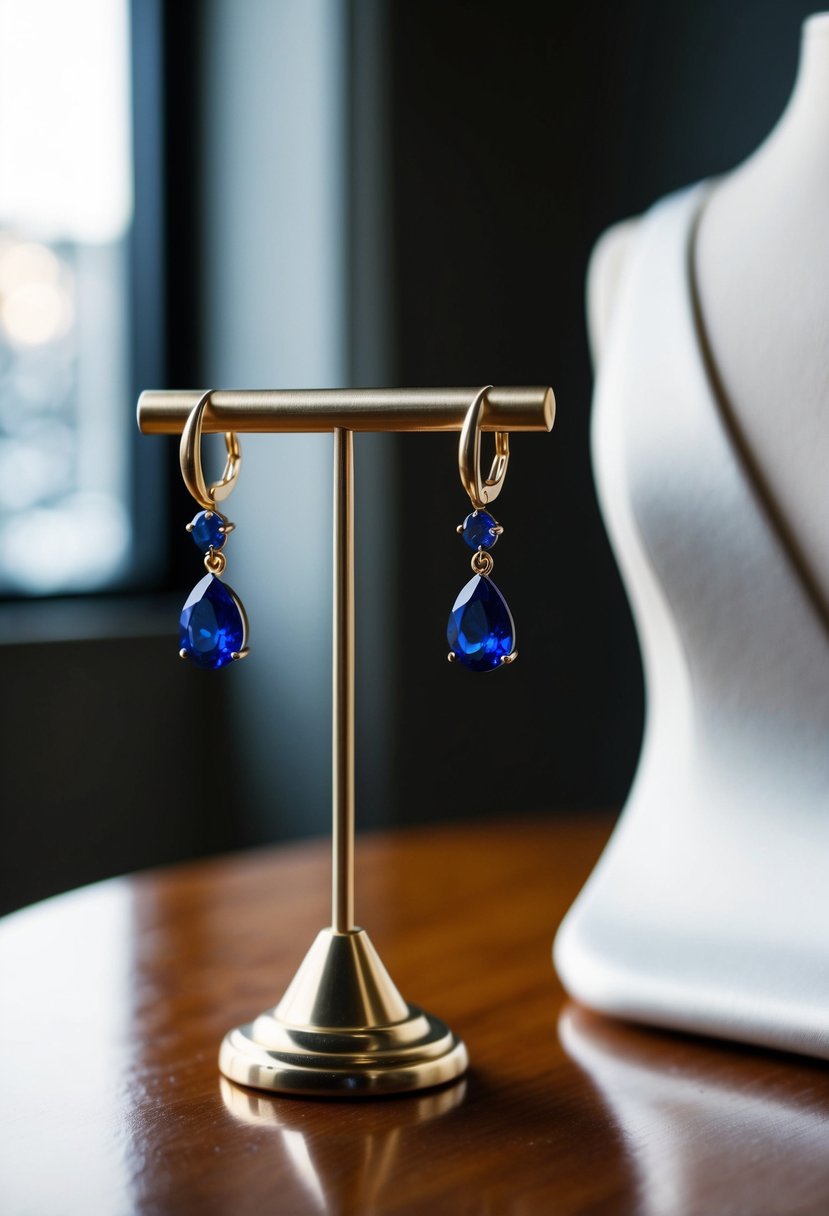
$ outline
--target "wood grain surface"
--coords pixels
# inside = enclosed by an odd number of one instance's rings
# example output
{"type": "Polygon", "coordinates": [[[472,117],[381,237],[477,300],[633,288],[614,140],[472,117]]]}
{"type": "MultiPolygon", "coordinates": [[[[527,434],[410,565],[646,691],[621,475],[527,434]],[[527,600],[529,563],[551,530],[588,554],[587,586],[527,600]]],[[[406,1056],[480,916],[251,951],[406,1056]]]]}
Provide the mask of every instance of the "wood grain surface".
{"type": "Polygon", "coordinates": [[[493,1214],[599,1213],[788,1215],[829,1212],[829,1071],[817,1062],[609,1023],[567,1002],[551,969],[550,946],[556,925],[587,875],[611,827],[608,816],[582,815],[493,825],[440,827],[363,837],[358,844],[358,913],[403,995],[443,1018],[466,1040],[473,1066],[465,1082],[420,1096],[359,1102],[276,1098],[241,1089],[219,1079],[215,1056],[224,1031],[276,1002],[318,929],[328,922],[328,860],[325,842],[289,846],[118,879],[47,901],[0,921],[0,1211],[6,1216],[127,1213],[278,1214],[308,1213],[493,1214]]]}

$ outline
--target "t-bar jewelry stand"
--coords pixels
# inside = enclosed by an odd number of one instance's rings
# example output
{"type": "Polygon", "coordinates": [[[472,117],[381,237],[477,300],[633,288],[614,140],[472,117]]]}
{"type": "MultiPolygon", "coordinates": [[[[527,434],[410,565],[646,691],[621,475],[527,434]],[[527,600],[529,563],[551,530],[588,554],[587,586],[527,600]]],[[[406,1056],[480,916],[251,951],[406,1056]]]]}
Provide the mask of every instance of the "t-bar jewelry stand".
{"type": "MultiPolygon", "coordinates": [[[[355,741],[355,650],[353,436],[354,431],[460,431],[477,388],[405,390],[213,391],[203,417],[203,432],[334,432],[333,595],[333,759],[332,926],[321,930],[279,1004],[248,1024],[229,1031],[220,1048],[219,1067],[225,1076],[238,1083],[277,1092],[323,1096],[364,1096],[417,1090],[454,1080],[466,1070],[468,1059],[465,1046],[443,1022],[403,1000],[366,934],[354,921],[355,741]]],[[[550,387],[492,388],[487,393],[481,428],[490,431],[550,431],[555,415],[555,397],[550,387]]],[[[138,405],[138,425],[144,434],[180,434],[203,391],[144,391],[138,405]]]]}

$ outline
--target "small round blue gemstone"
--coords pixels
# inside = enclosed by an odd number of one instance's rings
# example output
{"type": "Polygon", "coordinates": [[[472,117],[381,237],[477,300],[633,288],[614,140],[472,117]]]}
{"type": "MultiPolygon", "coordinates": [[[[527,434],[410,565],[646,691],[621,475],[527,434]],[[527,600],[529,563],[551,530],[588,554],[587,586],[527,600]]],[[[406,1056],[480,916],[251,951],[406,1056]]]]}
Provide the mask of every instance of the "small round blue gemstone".
{"type": "Polygon", "coordinates": [[[485,576],[476,575],[461,589],[450,614],[447,629],[447,640],[458,661],[471,670],[485,672],[501,667],[501,658],[511,655],[515,648],[515,626],[506,600],[492,581],[485,576]]]}
{"type": "Polygon", "coordinates": [[[468,546],[476,551],[480,548],[489,549],[498,541],[497,522],[487,511],[478,510],[468,515],[464,521],[462,536],[468,546]]]}
{"type": "Polygon", "coordinates": [[[211,574],[207,574],[193,589],[183,608],[180,619],[180,649],[198,666],[208,669],[219,669],[232,661],[233,654],[243,651],[246,641],[246,627],[243,608],[232,590],[211,574]]]}
{"type": "Polygon", "coordinates": [[[201,551],[206,553],[211,547],[215,550],[221,549],[225,544],[227,536],[223,530],[227,524],[227,520],[219,513],[215,511],[201,511],[195,515],[188,530],[195,544],[201,551]]]}

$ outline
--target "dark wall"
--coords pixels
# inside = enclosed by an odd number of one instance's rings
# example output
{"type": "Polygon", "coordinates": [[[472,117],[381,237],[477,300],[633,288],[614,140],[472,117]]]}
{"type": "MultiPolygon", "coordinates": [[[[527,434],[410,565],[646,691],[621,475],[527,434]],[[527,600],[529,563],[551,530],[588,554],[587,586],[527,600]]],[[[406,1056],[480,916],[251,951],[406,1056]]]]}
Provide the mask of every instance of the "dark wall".
{"type": "Polygon", "coordinates": [[[399,440],[400,535],[408,569],[401,586],[397,680],[400,722],[395,802],[403,819],[621,802],[632,778],[641,734],[643,699],[638,653],[631,621],[598,516],[589,466],[590,371],[583,317],[584,277],[590,249],[605,226],[644,209],[666,192],[733,167],[761,141],[785,105],[795,72],[800,25],[810,6],[766,0],[532,4],[424,0],[392,5],[389,37],[395,304],[395,381],[408,384],[552,383],[560,410],[552,437],[518,436],[496,515],[507,531],[494,552],[496,579],[515,615],[521,657],[509,670],[479,677],[437,662],[447,612],[468,575],[468,552],[453,532],[468,507],[457,476],[453,439],[408,437],[399,440]]]}
{"type": "Polygon", "coordinates": [[[234,800],[222,742],[228,728],[223,702],[204,694],[203,672],[188,669],[178,659],[170,637],[118,638],[9,645],[3,655],[3,681],[8,693],[0,733],[3,849],[0,853],[0,913],[67,888],[113,874],[226,848],[234,843],[234,800]]]}

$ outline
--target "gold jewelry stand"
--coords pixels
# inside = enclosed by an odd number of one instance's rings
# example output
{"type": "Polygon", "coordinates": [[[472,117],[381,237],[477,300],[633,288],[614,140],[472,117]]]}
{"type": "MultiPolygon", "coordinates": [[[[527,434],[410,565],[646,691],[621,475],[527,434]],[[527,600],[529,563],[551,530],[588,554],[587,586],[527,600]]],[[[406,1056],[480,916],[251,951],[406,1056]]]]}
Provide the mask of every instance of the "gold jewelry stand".
{"type": "MultiPolygon", "coordinates": [[[[355,737],[355,650],[353,438],[354,431],[459,431],[479,388],[423,390],[213,391],[201,417],[203,432],[334,432],[333,622],[333,767],[332,926],[321,930],[278,1006],[228,1033],[220,1048],[219,1069],[232,1081],[269,1091],[320,1096],[367,1096],[419,1090],[454,1080],[465,1072],[469,1060],[463,1042],[441,1021],[402,999],[364,930],[354,925],[355,737]]],[[[486,392],[485,431],[550,431],[556,404],[551,388],[491,388],[486,392]]],[[[138,427],[146,434],[179,434],[204,393],[190,390],[142,392],[138,407],[138,427]]]]}

